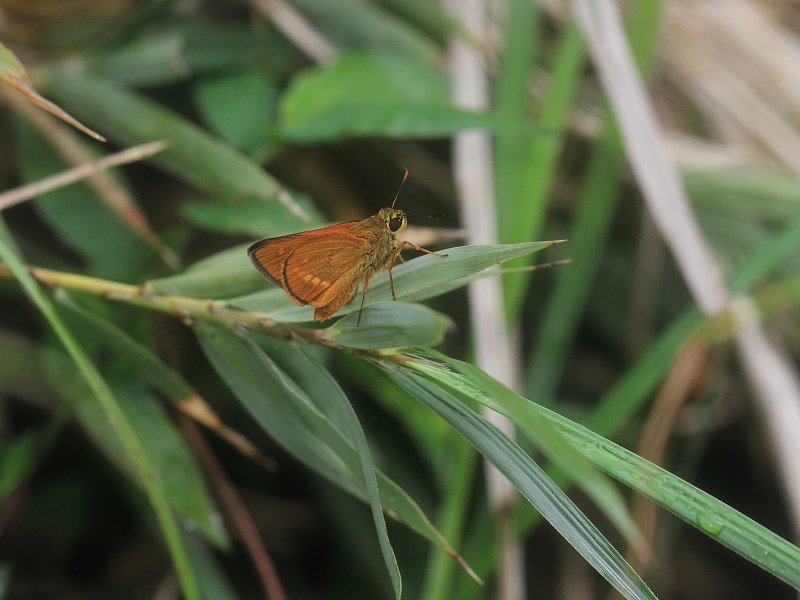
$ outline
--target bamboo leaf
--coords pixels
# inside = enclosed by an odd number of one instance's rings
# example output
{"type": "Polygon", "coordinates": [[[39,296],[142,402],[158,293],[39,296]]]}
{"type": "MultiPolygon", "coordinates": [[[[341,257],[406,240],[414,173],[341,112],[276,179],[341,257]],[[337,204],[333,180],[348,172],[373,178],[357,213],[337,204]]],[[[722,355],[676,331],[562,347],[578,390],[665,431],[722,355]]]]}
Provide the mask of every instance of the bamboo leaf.
{"type": "Polygon", "coordinates": [[[451,105],[444,77],[429,66],[402,59],[368,53],[353,53],[342,57],[332,65],[313,68],[297,76],[282,98],[279,114],[279,129],[282,136],[291,141],[305,143],[331,140],[349,136],[386,135],[405,137],[443,137],[464,129],[487,128],[497,130],[526,129],[535,134],[536,129],[524,121],[504,115],[466,111],[451,105]]]}
{"type": "Polygon", "coordinates": [[[538,465],[511,440],[471,409],[467,408],[448,392],[407,367],[389,363],[385,361],[376,361],[377,365],[401,386],[423,403],[464,437],[512,482],[523,495],[590,564],[627,598],[656,598],[647,586],[611,545],[558,487],[545,474],[538,465]]]}
{"type": "Polygon", "coordinates": [[[372,349],[435,345],[441,342],[447,330],[454,326],[452,320],[445,316],[421,305],[396,302],[382,302],[365,309],[359,326],[358,321],[358,312],[351,312],[331,326],[327,338],[342,346],[358,349],[372,349]]]}
{"type": "MultiPolygon", "coordinates": [[[[241,333],[202,321],[196,328],[198,338],[212,365],[239,400],[263,429],[292,455],[317,473],[356,497],[366,501],[367,496],[361,463],[354,447],[339,427],[343,423],[324,402],[318,406],[312,399],[319,400],[316,393],[307,394],[305,389],[318,383],[300,374],[294,379],[261,350],[257,344],[241,333]]],[[[377,474],[381,503],[396,518],[452,556],[457,555],[415,502],[397,485],[378,469],[377,474]]],[[[293,353],[291,346],[281,342],[280,350],[270,346],[270,340],[262,340],[273,356],[293,353]]]]}

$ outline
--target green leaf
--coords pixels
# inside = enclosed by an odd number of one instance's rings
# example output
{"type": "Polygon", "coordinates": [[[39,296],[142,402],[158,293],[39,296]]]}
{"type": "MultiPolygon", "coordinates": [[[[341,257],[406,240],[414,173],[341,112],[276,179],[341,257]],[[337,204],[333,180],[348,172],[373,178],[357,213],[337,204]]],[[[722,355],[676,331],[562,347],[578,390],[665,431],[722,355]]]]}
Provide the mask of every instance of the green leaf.
{"type": "Polygon", "coordinates": [[[413,23],[417,29],[427,32],[434,37],[437,41],[446,42],[449,36],[463,34],[463,28],[460,23],[447,12],[443,5],[425,0],[378,0],[379,4],[386,6],[393,12],[401,15],[413,23]]]}
{"type": "MultiPolygon", "coordinates": [[[[490,267],[514,258],[531,254],[554,244],[551,240],[508,245],[478,245],[457,247],[439,251],[444,257],[425,255],[398,265],[392,271],[395,294],[398,299],[414,300],[433,297],[455,288],[447,283],[467,278],[490,267]]],[[[392,299],[388,273],[383,272],[371,280],[364,307],[380,302],[388,301],[392,299]]],[[[346,314],[359,310],[360,298],[353,298],[338,314],[346,314]]]]}
{"type": "Polygon", "coordinates": [[[639,542],[640,537],[622,496],[610,481],[593,468],[567,441],[563,434],[542,417],[530,401],[516,394],[475,366],[453,359],[434,351],[427,350],[425,354],[448,365],[456,370],[458,374],[422,362],[412,365],[450,390],[456,396],[463,394],[514,421],[537,447],[590,497],[616,526],[629,542],[639,542]]]}
{"type": "Polygon", "coordinates": [[[444,137],[461,130],[473,128],[489,128],[495,130],[527,128],[533,133],[537,130],[523,121],[503,115],[465,111],[452,105],[444,77],[429,66],[392,57],[360,52],[342,56],[334,64],[310,69],[295,77],[281,101],[279,116],[279,130],[282,136],[291,141],[305,143],[331,140],[351,136],[382,135],[405,137],[444,137]]]}
{"type": "MultiPolygon", "coordinates": [[[[201,228],[231,234],[243,234],[259,237],[270,237],[294,232],[297,228],[296,218],[288,213],[277,213],[264,211],[263,201],[250,197],[234,204],[224,203],[207,200],[188,201],[182,204],[181,213],[186,219],[201,228]]],[[[309,214],[317,214],[316,209],[309,199],[295,193],[290,193],[294,202],[309,214]]]]}
{"type": "Polygon", "coordinates": [[[402,585],[400,571],[388,535],[382,510],[375,469],[367,441],[356,414],[344,393],[330,374],[308,355],[301,350],[269,338],[263,345],[272,350],[271,355],[276,362],[280,362],[285,372],[296,382],[300,382],[301,386],[315,406],[345,435],[356,451],[361,470],[381,549],[397,598],[401,596],[402,585]]]}
{"type": "MultiPolygon", "coordinates": [[[[485,245],[463,246],[440,251],[445,257],[425,255],[395,266],[392,272],[396,299],[420,300],[437,296],[467,284],[472,276],[490,267],[514,258],[527,255],[550,246],[556,242],[545,241],[511,245],[485,245]]],[[[281,300],[274,287],[267,283],[268,287],[262,291],[229,300],[229,306],[244,310],[261,312],[277,322],[308,322],[313,320],[313,308],[308,306],[300,307],[291,302],[281,300]]],[[[378,303],[393,301],[387,272],[383,272],[371,279],[364,303],[364,309],[378,303]]],[[[361,295],[357,293],[335,316],[342,316],[359,312],[361,304],[361,295]]],[[[174,280],[182,276],[177,276],[169,280],[174,280]]]]}
{"type": "Polygon", "coordinates": [[[239,68],[243,65],[251,65],[260,59],[271,58],[271,54],[286,53],[285,49],[279,49],[281,40],[276,34],[270,38],[270,44],[261,46],[258,42],[263,42],[250,26],[222,25],[215,23],[188,20],[172,21],[167,29],[155,28],[138,33],[126,44],[109,52],[106,48],[89,59],[89,68],[94,75],[129,86],[156,86],[184,82],[188,74],[199,75],[239,68]],[[269,47],[269,55],[263,48],[269,47]]]}
{"type": "Polygon", "coordinates": [[[263,288],[266,282],[247,257],[246,251],[248,244],[230,248],[197,262],[178,275],[148,281],[145,285],[154,292],[167,295],[177,295],[195,298],[210,299],[224,298],[249,293],[263,288]]]}
{"type": "Polygon", "coordinates": [[[543,407],[533,406],[562,430],[572,440],[576,448],[601,469],[713,538],[796,588],[800,589],[800,549],[727,505],[687,482],[618,445],[563,417],[543,407]]]}
{"type": "Polygon", "coordinates": [[[409,368],[384,361],[376,361],[377,365],[400,385],[460,433],[504,475],[542,514],[571,545],[604,577],[627,598],[655,598],[651,591],[614,548],[558,487],[546,475],[537,464],[512,441],[496,428],[449,393],[409,368]]]}
{"type": "MultiPolygon", "coordinates": [[[[368,498],[364,480],[363,466],[355,448],[340,428],[343,424],[326,400],[309,386],[318,386],[319,381],[295,372],[292,377],[261,350],[251,339],[236,331],[201,321],[195,329],[202,347],[212,365],[257,423],[280,445],[308,467],[354,496],[363,500],[368,498]]],[[[452,556],[456,554],[414,501],[396,484],[380,471],[376,470],[382,504],[396,518],[452,556]]],[[[268,347],[273,356],[287,356],[296,351],[288,344],[265,339],[261,342],[268,347]]]]}
{"type": "Polygon", "coordinates": [[[351,312],[331,326],[327,338],[343,346],[358,349],[372,349],[435,345],[441,342],[447,330],[454,326],[452,320],[445,316],[421,305],[396,302],[383,302],[372,305],[364,310],[360,325],[357,325],[358,312],[351,312]]]}
{"type": "MultiPolygon", "coordinates": [[[[91,189],[81,181],[49,192],[32,201],[38,213],[52,229],[60,240],[80,254],[87,264],[88,270],[94,275],[126,281],[131,281],[154,255],[143,241],[99,200],[91,189]]],[[[21,119],[16,119],[14,124],[18,143],[18,154],[21,172],[25,180],[31,182],[59,172],[66,168],[65,162],[37,131],[21,119]]]]}
{"type": "Polygon", "coordinates": [[[186,544],[190,559],[195,571],[198,575],[198,580],[205,600],[239,600],[231,584],[226,577],[225,571],[219,563],[213,553],[199,536],[186,532],[183,537],[186,544]]]}
{"type": "Polygon", "coordinates": [[[313,218],[283,194],[279,194],[280,185],[254,162],[227,144],[213,137],[182,117],[147,98],[106,81],[81,73],[56,70],[50,72],[46,83],[51,91],[68,107],[87,121],[109,132],[111,139],[121,145],[132,145],[147,141],[166,139],[173,145],[165,151],[151,157],[148,161],[216,197],[234,203],[250,197],[261,201],[265,213],[277,215],[288,212],[298,229],[310,224],[313,218]]]}
{"type": "MultiPolygon", "coordinates": [[[[537,122],[550,135],[524,136],[513,132],[499,136],[494,170],[498,173],[498,228],[500,239],[504,244],[538,238],[545,218],[553,180],[557,170],[557,162],[562,150],[573,97],[580,82],[584,63],[583,37],[576,23],[570,23],[560,31],[550,72],[551,79],[542,102],[537,122]]],[[[504,296],[509,316],[518,314],[532,275],[528,273],[511,274],[504,281],[504,296]]],[[[511,56],[508,60],[513,60],[506,77],[511,80],[504,85],[513,89],[506,94],[513,96],[505,103],[520,102],[520,97],[511,95],[514,87],[517,95],[528,92],[527,88],[519,89],[520,83],[528,80],[528,76],[520,76],[514,64],[522,61],[521,57],[511,56]]],[[[526,22],[524,18],[521,23],[509,23],[518,38],[517,44],[527,44],[520,29],[526,22]]],[[[523,5],[522,11],[524,15],[534,7],[523,0],[517,0],[514,5],[523,5]]],[[[530,261],[522,259],[510,263],[509,267],[526,266],[530,261]]],[[[524,103],[527,109],[527,96],[523,96],[524,103]]],[[[520,52],[516,47],[508,52],[520,52]]]]}
{"type": "MultiPolygon", "coordinates": [[[[562,375],[573,336],[595,279],[601,256],[616,208],[618,195],[623,183],[622,170],[625,163],[625,154],[610,113],[607,109],[602,121],[607,124],[602,134],[595,140],[584,179],[576,213],[568,233],[571,244],[572,267],[557,274],[556,288],[548,301],[526,374],[526,396],[545,404],[551,401],[562,375]]],[[[634,56],[642,71],[646,71],[651,58],[651,50],[655,41],[663,2],[658,1],[634,3],[628,15],[627,28],[634,56]]],[[[580,47],[573,47],[572,54],[581,52],[580,47]]],[[[568,77],[571,71],[566,69],[563,76],[568,77]]],[[[574,40],[573,44],[580,44],[580,40],[574,40]]]]}
{"type": "Polygon", "coordinates": [[[292,4],[299,7],[317,29],[324,34],[325,38],[332,40],[341,48],[366,47],[380,54],[403,56],[433,64],[441,53],[436,44],[416,28],[374,3],[361,0],[292,0],[292,4]]]}
{"type": "Polygon", "coordinates": [[[194,88],[195,99],[202,116],[209,125],[231,144],[251,156],[257,155],[261,161],[265,158],[270,144],[266,138],[267,130],[274,120],[277,109],[277,87],[272,78],[266,75],[262,69],[251,69],[244,71],[201,80],[194,88]]]}

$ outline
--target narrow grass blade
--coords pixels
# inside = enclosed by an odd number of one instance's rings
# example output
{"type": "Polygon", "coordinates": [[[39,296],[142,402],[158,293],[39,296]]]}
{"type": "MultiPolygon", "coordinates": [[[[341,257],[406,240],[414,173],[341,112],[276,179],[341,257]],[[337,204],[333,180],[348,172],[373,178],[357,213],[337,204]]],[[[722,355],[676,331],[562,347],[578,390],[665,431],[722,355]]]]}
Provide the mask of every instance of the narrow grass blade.
{"type": "Polygon", "coordinates": [[[438,352],[426,351],[425,354],[455,369],[457,373],[435,367],[423,362],[415,366],[422,372],[432,378],[456,396],[463,395],[509,418],[526,432],[530,440],[598,505],[629,542],[638,543],[639,536],[624,500],[616,487],[589,464],[568,442],[565,437],[536,411],[530,401],[516,394],[474,366],[448,357],[438,352]]]}
{"type": "MultiPolygon", "coordinates": [[[[559,273],[555,289],[545,310],[538,338],[527,367],[526,396],[546,404],[552,399],[564,369],[569,345],[586,302],[602,255],[601,251],[608,233],[622,183],[621,172],[625,159],[616,129],[611,123],[595,143],[578,203],[578,210],[568,236],[575,242],[571,246],[572,267],[559,273]]],[[[652,45],[655,38],[662,5],[660,1],[635,3],[629,15],[628,29],[632,47],[642,70],[646,70],[652,45]]],[[[606,109],[604,121],[613,123],[610,111],[606,109]]]]}
{"type": "Polygon", "coordinates": [[[729,548],[800,590],[800,549],[727,505],[687,482],[614,443],[567,419],[538,405],[536,409],[562,430],[582,453],[598,467],[729,548]]]}
{"type": "MultiPolygon", "coordinates": [[[[551,80],[542,103],[537,123],[545,133],[528,140],[510,159],[517,164],[518,168],[506,176],[513,178],[506,197],[498,195],[499,206],[498,221],[500,240],[506,244],[538,238],[546,215],[547,204],[556,170],[556,164],[562,149],[573,96],[580,81],[584,59],[584,50],[582,37],[575,23],[568,23],[560,33],[551,68],[551,80]]],[[[504,282],[504,295],[508,316],[516,315],[520,309],[531,273],[510,276],[504,282]]],[[[510,262],[509,267],[528,265],[530,260],[521,259],[510,262]]]]}
{"type": "Polygon", "coordinates": [[[569,543],[604,577],[627,598],[655,598],[651,591],[621,556],[569,499],[544,473],[537,464],[512,441],[474,411],[467,409],[453,395],[409,368],[381,361],[376,362],[388,375],[462,435],[513,483],[528,501],[532,503],[569,543]]]}

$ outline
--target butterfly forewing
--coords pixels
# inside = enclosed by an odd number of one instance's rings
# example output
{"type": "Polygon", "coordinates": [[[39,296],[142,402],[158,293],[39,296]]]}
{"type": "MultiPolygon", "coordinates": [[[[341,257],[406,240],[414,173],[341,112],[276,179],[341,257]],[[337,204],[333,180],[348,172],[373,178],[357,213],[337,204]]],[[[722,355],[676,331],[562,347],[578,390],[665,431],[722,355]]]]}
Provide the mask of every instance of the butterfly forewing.
{"type": "Polygon", "coordinates": [[[248,254],[255,266],[268,280],[284,289],[292,300],[299,305],[309,304],[318,308],[315,318],[323,313],[328,316],[336,311],[349,300],[358,284],[361,271],[360,262],[369,253],[368,233],[362,230],[349,231],[358,222],[349,222],[311,231],[263,240],[252,245],[248,250],[248,254]]]}
{"type": "Polygon", "coordinates": [[[360,237],[345,233],[327,235],[323,238],[307,240],[298,246],[286,257],[283,267],[283,288],[296,300],[316,306],[322,306],[331,302],[334,298],[343,297],[342,305],[348,300],[358,282],[360,260],[368,250],[368,246],[360,237]]]}
{"type": "MultiPolygon", "coordinates": [[[[247,253],[252,262],[262,275],[275,285],[285,289],[283,271],[286,258],[298,247],[311,239],[325,237],[328,233],[345,231],[358,222],[352,221],[318,229],[279,237],[264,239],[253,244],[248,248],[247,253]]],[[[297,302],[301,305],[305,303],[297,302]]]]}

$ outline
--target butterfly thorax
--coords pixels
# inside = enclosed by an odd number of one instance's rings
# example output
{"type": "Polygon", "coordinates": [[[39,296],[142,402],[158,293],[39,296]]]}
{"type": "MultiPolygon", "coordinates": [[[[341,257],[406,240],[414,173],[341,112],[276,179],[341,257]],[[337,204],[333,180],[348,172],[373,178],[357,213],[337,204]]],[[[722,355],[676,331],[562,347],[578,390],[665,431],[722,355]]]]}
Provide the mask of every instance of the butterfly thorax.
{"type": "Polygon", "coordinates": [[[366,234],[371,234],[372,247],[369,255],[364,257],[367,264],[377,270],[385,268],[396,249],[400,244],[399,238],[407,225],[407,216],[403,210],[386,207],[380,210],[377,214],[356,223],[350,230],[359,230],[366,234]]]}

